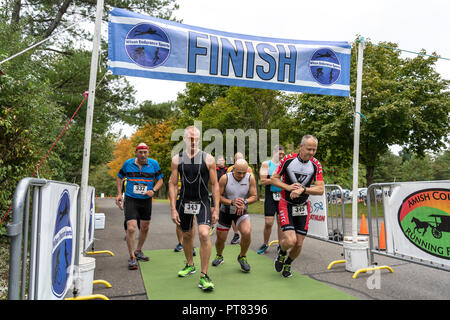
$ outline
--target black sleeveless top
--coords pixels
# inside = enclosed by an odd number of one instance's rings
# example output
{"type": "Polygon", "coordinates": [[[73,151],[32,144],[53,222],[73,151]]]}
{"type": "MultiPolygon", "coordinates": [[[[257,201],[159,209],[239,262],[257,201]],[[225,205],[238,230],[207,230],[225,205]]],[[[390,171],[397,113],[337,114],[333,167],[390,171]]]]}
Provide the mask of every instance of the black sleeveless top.
{"type": "Polygon", "coordinates": [[[198,151],[192,159],[184,152],[179,153],[178,171],[180,174],[181,183],[180,198],[185,200],[196,201],[207,199],[209,194],[208,188],[209,176],[209,172],[206,163],[206,153],[202,151],[198,151]]]}

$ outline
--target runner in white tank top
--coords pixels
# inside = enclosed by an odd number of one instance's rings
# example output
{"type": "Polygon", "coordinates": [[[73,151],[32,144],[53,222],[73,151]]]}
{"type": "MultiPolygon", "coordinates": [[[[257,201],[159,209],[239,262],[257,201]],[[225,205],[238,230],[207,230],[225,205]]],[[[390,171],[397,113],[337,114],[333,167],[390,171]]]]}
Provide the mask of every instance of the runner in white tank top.
{"type": "Polygon", "coordinates": [[[250,266],[247,261],[246,254],[250,245],[251,239],[251,225],[247,209],[247,205],[257,201],[257,195],[256,182],[255,177],[247,173],[248,165],[244,159],[240,159],[235,162],[234,170],[226,175],[222,176],[219,183],[221,205],[217,229],[216,248],[216,257],[212,264],[213,266],[217,266],[224,262],[223,252],[227,236],[233,220],[241,234],[241,242],[240,240],[241,251],[237,259],[240,265],[241,271],[246,272],[250,272],[250,266]]]}

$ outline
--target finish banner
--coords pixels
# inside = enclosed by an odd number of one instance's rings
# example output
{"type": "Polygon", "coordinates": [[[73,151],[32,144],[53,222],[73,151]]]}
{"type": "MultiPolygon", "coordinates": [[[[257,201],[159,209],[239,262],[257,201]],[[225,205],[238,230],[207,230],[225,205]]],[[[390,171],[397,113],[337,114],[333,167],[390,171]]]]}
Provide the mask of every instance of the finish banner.
{"type": "Polygon", "coordinates": [[[349,96],[350,86],[350,59],[351,47],[348,42],[312,41],[282,39],[245,35],[202,28],[178,23],[132,12],[114,7],[110,12],[108,28],[108,68],[113,74],[138,77],[258,88],[340,96],[349,96]]]}
{"type": "Polygon", "coordinates": [[[388,213],[386,217],[387,221],[386,226],[386,240],[387,250],[389,253],[400,254],[418,259],[432,262],[439,265],[444,265],[450,268],[450,181],[432,181],[426,182],[397,183],[394,188],[391,196],[384,199],[384,210],[388,213]]]}

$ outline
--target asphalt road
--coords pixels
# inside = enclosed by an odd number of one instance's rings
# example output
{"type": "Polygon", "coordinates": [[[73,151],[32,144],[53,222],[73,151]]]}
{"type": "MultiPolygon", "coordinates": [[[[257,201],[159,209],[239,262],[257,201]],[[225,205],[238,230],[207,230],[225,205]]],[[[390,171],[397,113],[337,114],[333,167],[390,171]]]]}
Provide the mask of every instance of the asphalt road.
{"type": "MultiPolygon", "coordinates": [[[[450,276],[448,272],[400,260],[375,255],[375,261],[380,265],[387,265],[394,269],[394,274],[384,269],[378,274],[360,273],[356,279],[352,278],[353,273],[345,270],[345,264],[337,264],[330,270],[326,270],[330,262],[343,259],[342,255],[343,251],[342,246],[311,238],[306,238],[304,244],[302,252],[299,258],[294,261],[292,265],[293,270],[363,300],[450,300],[450,276]]],[[[95,255],[96,265],[94,279],[102,279],[108,281],[113,288],[107,288],[101,284],[94,285],[93,294],[102,294],[113,300],[146,300],[147,298],[140,272],[136,270],[131,271],[127,269],[128,251],[124,239],[125,233],[123,227],[123,212],[116,207],[113,199],[96,199],[97,211],[105,214],[105,229],[95,231],[94,251],[109,250],[113,252],[114,256],[105,254],[95,255]]],[[[169,203],[155,201],[153,205],[153,210],[149,233],[143,250],[160,249],[172,249],[178,244],[175,232],[175,226],[170,218],[169,203]]],[[[256,251],[262,243],[262,232],[264,225],[264,215],[251,215],[252,229],[252,241],[250,249],[256,251]]],[[[274,245],[264,254],[273,260],[276,254],[276,249],[274,245]]],[[[183,266],[184,260],[184,254],[180,251],[180,270],[183,266]]],[[[212,237],[213,247],[212,258],[215,254],[214,243],[215,239],[215,233],[212,237]]],[[[275,226],[271,236],[271,241],[276,238],[275,226]]],[[[229,232],[227,243],[231,242],[232,232],[229,232]]],[[[199,242],[197,238],[193,244],[198,248],[199,242]]]]}

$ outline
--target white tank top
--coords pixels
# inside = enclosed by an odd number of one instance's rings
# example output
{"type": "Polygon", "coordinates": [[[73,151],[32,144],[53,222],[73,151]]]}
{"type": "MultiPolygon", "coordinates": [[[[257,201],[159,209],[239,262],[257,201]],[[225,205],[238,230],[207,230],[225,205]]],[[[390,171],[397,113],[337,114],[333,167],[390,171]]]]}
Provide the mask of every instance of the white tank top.
{"type": "MultiPolygon", "coordinates": [[[[223,196],[228,199],[232,200],[236,198],[241,198],[246,199],[249,192],[250,182],[250,173],[246,173],[245,177],[241,181],[237,181],[233,175],[230,171],[227,175],[227,183],[224,192],[223,196]]],[[[227,212],[226,208],[228,208],[231,206],[225,206],[221,203],[221,210],[227,212]]]]}

